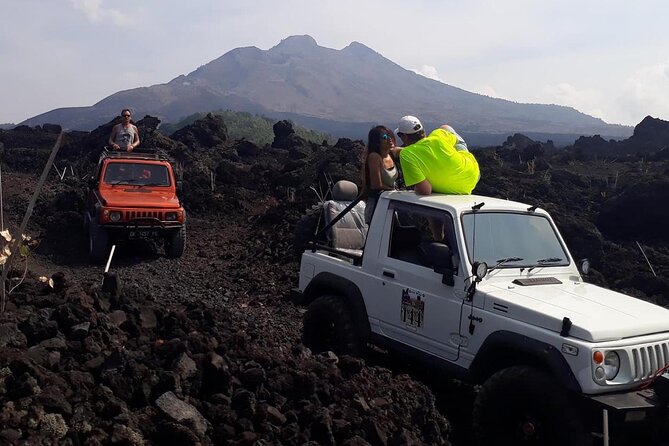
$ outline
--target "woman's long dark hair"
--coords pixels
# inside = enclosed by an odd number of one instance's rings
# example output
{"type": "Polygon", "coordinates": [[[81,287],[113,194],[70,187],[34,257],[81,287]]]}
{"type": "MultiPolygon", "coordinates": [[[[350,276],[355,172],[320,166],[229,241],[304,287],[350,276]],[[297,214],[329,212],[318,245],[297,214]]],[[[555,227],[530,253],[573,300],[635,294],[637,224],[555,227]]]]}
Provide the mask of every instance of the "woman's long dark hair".
{"type": "Polygon", "coordinates": [[[369,155],[372,153],[380,154],[381,146],[381,139],[384,134],[388,134],[395,142],[395,137],[393,131],[382,125],[378,125],[369,130],[368,137],[367,147],[364,153],[363,160],[363,191],[368,194],[369,190],[369,186],[370,180],[369,176],[368,161],[369,155]]]}

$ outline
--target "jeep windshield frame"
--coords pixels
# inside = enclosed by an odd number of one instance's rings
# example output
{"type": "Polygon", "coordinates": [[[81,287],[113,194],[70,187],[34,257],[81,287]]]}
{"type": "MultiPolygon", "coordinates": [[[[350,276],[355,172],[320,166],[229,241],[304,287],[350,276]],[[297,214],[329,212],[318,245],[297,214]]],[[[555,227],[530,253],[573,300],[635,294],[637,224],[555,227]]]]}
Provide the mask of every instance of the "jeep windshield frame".
{"type": "Polygon", "coordinates": [[[475,261],[484,262],[490,265],[496,265],[495,269],[541,267],[561,267],[570,265],[570,256],[550,219],[543,214],[505,211],[475,211],[461,214],[461,221],[466,251],[471,263],[475,261]]]}
{"type": "Polygon", "coordinates": [[[109,162],[105,165],[101,183],[112,186],[119,185],[143,186],[154,187],[168,187],[172,186],[172,182],[170,173],[166,165],[157,163],[131,162],[109,162]]]}

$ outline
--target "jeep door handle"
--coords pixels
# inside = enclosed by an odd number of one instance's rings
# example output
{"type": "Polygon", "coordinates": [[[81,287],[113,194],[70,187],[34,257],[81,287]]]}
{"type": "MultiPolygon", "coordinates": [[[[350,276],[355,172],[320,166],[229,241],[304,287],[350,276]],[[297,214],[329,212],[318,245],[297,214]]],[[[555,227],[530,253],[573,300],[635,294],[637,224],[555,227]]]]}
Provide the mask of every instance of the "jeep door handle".
{"type": "Polygon", "coordinates": [[[385,270],[383,270],[382,275],[391,278],[395,278],[395,273],[391,271],[385,270]]]}

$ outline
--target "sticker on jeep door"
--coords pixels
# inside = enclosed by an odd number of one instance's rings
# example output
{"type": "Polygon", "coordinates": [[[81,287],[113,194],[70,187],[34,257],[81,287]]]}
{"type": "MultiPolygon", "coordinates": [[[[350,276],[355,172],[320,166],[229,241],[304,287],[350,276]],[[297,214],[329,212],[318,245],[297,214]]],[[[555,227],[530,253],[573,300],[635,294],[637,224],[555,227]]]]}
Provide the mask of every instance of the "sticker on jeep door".
{"type": "Polygon", "coordinates": [[[418,328],[423,327],[424,315],[424,309],[425,305],[424,298],[424,293],[407,288],[402,290],[401,309],[401,321],[407,325],[418,328]]]}

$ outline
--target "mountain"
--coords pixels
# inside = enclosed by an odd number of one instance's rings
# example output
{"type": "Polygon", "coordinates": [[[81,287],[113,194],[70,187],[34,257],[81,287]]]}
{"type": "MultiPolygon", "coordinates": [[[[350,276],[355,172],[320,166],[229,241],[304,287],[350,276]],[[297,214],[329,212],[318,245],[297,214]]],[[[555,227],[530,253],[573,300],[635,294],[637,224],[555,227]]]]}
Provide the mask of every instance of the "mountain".
{"type": "Polygon", "coordinates": [[[185,116],[198,112],[220,109],[228,109],[261,114],[277,119],[290,119],[301,125],[342,136],[363,136],[374,123],[394,124],[400,116],[407,114],[418,115],[428,129],[448,122],[464,135],[477,135],[481,140],[499,137],[503,141],[508,134],[520,132],[535,138],[539,135],[559,137],[599,134],[607,138],[628,137],[632,132],[631,127],[611,125],[569,107],[538,104],[524,104],[476,94],[424,77],[402,67],[362,44],[355,42],[340,50],[321,47],[311,36],[290,36],[268,51],[252,47],[237,48],[185,75],[181,75],[167,83],[117,92],[90,107],[59,108],[28,119],[21,124],[34,125],[48,122],[72,129],[90,130],[116,116],[123,107],[130,107],[136,116],[151,114],[166,122],[174,122],[185,116]]]}

